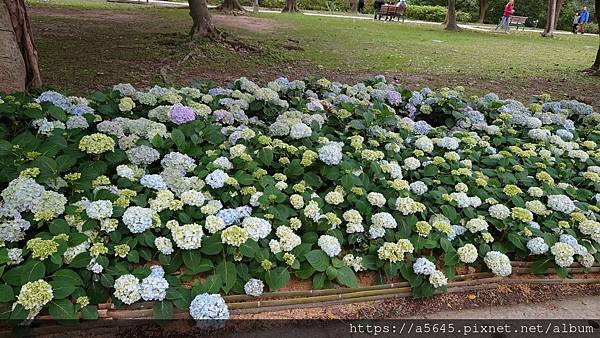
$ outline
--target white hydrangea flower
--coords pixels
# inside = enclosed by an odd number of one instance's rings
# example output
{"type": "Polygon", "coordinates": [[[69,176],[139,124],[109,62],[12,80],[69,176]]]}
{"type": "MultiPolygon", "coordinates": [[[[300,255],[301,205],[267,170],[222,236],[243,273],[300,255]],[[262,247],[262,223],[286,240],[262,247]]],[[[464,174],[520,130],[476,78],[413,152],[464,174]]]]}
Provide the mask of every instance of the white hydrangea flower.
{"type": "Polygon", "coordinates": [[[173,253],[173,247],[172,243],[170,239],[165,237],[156,237],[154,241],[154,243],[158,250],[160,252],[164,255],[169,255],[173,253]]]}
{"type": "Polygon", "coordinates": [[[94,201],[89,204],[86,208],[86,213],[89,218],[97,220],[100,220],[111,217],[113,212],[113,206],[111,201],[107,200],[97,200],[99,201],[94,201]]]}
{"type": "Polygon", "coordinates": [[[262,295],[264,287],[264,282],[258,279],[252,278],[244,285],[244,290],[246,294],[251,296],[258,297],[262,295]]]}
{"type": "Polygon", "coordinates": [[[337,238],[334,237],[329,235],[321,235],[318,240],[318,245],[328,256],[333,257],[337,256],[341,251],[341,246],[337,238]]]}
{"type": "Polygon", "coordinates": [[[564,195],[548,195],[548,206],[553,210],[569,214],[576,210],[576,207],[573,202],[568,196],[564,195]]]}
{"type": "Polygon", "coordinates": [[[343,143],[335,142],[329,142],[320,148],[318,152],[319,156],[319,159],[323,162],[328,165],[337,165],[341,162],[342,158],[342,151],[343,143]]]}
{"type": "Polygon", "coordinates": [[[151,228],[153,223],[152,219],[153,211],[148,208],[144,208],[136,206],[133,206],[126,209],[122,217],[123,222],[128,228],[132,233],[141,233],[151,228]]]}
{"type": "Polygon", "coordinates": [[[177,246],[182,249],[189,250],[197,249],[201,247],[201,241],[204,234],[201,225],[195,223],[191,223],[180,226],[176,225],[170,228],[173,239],[177,246]]]}
{"type": "Polygon", "coordinates": [[[271,223],[264,219],[256,217],[246,217],[242,222],[242,226],[247,232],[250,238],[257,242],[260,239],[265,238],[271,233],[272,227],[271,223]]]}
{"type": "Polygon", "coordinates": [[[493,273],[500,276],[509,276],[512,272],[512,267],[510,263],[510,259],[504,254],[500,252],[496,251],[489,251],[484,258],[484,262],[493,273]]]}
{"type": "Polygon", "coordinates": [[[114,296],[125,304],[130,305],[141,299],[140,286],[139,280],[131,274],[127,274],[121,276],[115,280],[114,287],[114,296]]]}
{"type": "Polygon", "coordinates": [[[367,194],[367,199],[371,205],[379,207],[383,207],[386,203],[387,202],[383,194],[375,192],[369,192],[371,193],[367,194]]]}
{"type": "Polygon", "coordinates": [[[509,217],[511,213],[509,208],[502,204],[496,204],[489,207],[488,211],[492,217],[497,218],[495,219],[503,220],[509,217]]]}
{"type": "Polygon", "coordinates": [[[475,262],[478,256],[477,248],[472,244],[468,243],[463,246],[459,248],[458,247],[457,253],[461,261],[468,264],[475,262]]]}
{"type": "Polygon", "coordinates": [[[437,270],[435,271],[429,275],[429,281],[431,285],[435,288],[439,288],[447,285],[448,280],[442,271],[437,270]]]}
{"type": "Polygon", "coordinates": [[[417,274],[426,275],[430,275],[437,270],[435,264],[426,258],[420,257],[421,258],[417,258],[417,259],[413,265],[413,271],[417,274]]]}
{"type": "Polygon", "coordinates": [[[206,183],[212,188],[215,189],[222,188],[229,177],[227,173],[220,169],[217,169],[207,175],[205,179],[206,183]]]}
{"type": "Polygon", "coordinates": [[[543,238],[539,237],[535,237],[535,238],[530,239],[527,244],[527,247],[533,255],[540,255],[544,254],[548,251],[549,247],[545,242],[543,238]]]}

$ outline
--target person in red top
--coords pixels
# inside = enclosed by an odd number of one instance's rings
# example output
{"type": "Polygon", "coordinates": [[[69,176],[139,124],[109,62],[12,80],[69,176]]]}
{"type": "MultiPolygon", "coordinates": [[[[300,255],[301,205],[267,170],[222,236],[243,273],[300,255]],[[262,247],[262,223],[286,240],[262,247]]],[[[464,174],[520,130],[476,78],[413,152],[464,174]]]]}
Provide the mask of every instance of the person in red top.
{"type": "Polygon", "coordinates": [[[499,22],[495,29],[496,31],[501,26],[502,26],[506,34],[509,30],[510,17],[514,12],[514,0],[509,0],[509,1],[505,6],[504,8],[502,17],[499,22]]]}

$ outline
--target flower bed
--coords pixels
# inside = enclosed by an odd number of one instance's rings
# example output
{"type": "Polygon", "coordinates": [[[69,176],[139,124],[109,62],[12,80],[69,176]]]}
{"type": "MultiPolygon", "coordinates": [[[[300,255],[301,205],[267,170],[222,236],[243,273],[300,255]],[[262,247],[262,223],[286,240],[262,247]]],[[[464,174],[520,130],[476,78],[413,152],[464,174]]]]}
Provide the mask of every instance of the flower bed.
{"type": "Polygon", "coordinates": [[[171,318],[175,308],[188,312],[201,326],[209,325],[200,319],[228,319],[228,308],[220,294],[246,294],[254,297],[286,286],[291,278],[312,280],[313,289],[357,286],[357,272],[376,272],[378,285],[398,276],[409,285],[415,298],[443,292],[459,267],[469,266],[505,277],[513,272],[510,259],[530,260],[529,271],[540,274],[550,269],[565,278],[576,260],[586,269],[599,259],[600,225],[597,221],[600,173],[597,125],[600,117],[590,106],[574,101],[552,101],[548,96],[535,97],[528,106],[490,94],[483,97],[465,97],[462,88],[413,91],[399,88],[378,77],[353,86],[322,80],[302,82],[279,78],[262,88],[242,77],[226,90],[201,81],[182,89],[156,87],[142,92],[125,83],[82,99],[47,91],[35,98],[19,94],[2,96],[0,103],[0,177],[2,204],[0,210],[0,261],[3,272],[0,293],[4,319],[32,320],[42,310],[57,319],[97,319],[97,305],[111,301],[118,308],[144,301],[154,302],[154,317],[171,318]]]}

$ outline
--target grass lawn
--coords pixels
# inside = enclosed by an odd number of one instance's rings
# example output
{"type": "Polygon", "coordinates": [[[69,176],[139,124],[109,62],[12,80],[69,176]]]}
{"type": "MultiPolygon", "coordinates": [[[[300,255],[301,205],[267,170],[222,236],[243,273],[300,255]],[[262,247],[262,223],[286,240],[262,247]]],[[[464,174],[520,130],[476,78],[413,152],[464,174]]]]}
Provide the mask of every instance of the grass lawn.
{"type": "Polygon", "coordinates": [[[581,75],[580,71],[592,64],[598,45],[596,37],[561,35],[553,39],[543,38],[536,33],[513,33],[509,35],[476,31],[445,32],[440,25],[386,23],[373,21],[299,15],[262,13],[257,16],[214,16],[215,23],[224,31],[248,44],[258,47],[258,51],[236,50],[228,46],[206,41],[191,42],[186,36],[191,20],[186,9],[160,8],[144,5],[130,5],[91,0],[51,0],[47,2],[29,1],[44,80],[47,84],[79,94],[120,82],[129,82],[143,86],[155,83],[184,84],[193,79],[212,79],[221,84],[241,76],[267,81],[281,75],[297,78],[313,75],[324,76],[342,81],[355,81],[381,73],[410,88],[464,85],[473,95],[491,91],[525,100],[531,95],[547,92],[558,98],[566,97],[580,99],[600,107],[600,79],[581,75]]]}

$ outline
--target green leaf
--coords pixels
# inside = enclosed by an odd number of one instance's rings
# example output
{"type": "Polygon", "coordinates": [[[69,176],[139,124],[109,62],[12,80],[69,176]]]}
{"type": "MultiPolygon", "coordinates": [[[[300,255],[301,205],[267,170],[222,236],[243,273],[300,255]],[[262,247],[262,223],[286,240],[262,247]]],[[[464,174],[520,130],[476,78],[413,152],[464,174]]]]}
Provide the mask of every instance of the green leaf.
{"type": "Polygon", "coordinates": [[[265,273],[265,281],[269,287],[273,291],[286,286],[290,279],[290,275],[287,269],[282,267],[277,267],[277,268],[270,270],[265,273]]]}
{"type": "Polygon", "coordinates": [[[31,281],[35,281],[43,278],[46,270],[45,266],[42,261],[35,260],[33,261],[29,261],[21,267],[20,271],[21,277],[21,283],[24,284],[31,281]]]}
{"type": "Polygon", "coordinates": [[[273,153],[272,149],[268,148],[262,148],[258,153],[258,160],[262,163],[267,166],[271,165],[273,161],[273,153]]]}
{"type": "Polygon", "coordinates": [[[15,299],[13,288],[6,284],[0,284],[0,303],[4,303],[13,301],[15,299]]]}
{"type": "Polygon", "coordinates": [[[182,131],[178,129],[174,129],[171,133],[171,138],[176,146],[179,148],[183,148],[185,145],[185,135],[182,131]]]}
{"type": "Polygon", "coordinates": [[[443,215],[447,217],[451,222],[455,223],[459,223],[460,219],[456,211],[452,206],[448,205],[443,205],[441,208],[443,215]]]}
{"type": "Polygon", "coordinates": [[[199,250],[183,250],[182,252],[182,256],[184,264],[188,270],[189,271],[193,273],[199,273],[198,269],[200,266],[202,260],[202,256],[199,250]]]}
{"type": "Polygon", "coordinates": [[[64,110],[56,106],[52,105],[48,107],[47,111],[54,119],[59,120],[65,122],[66,120],[66,114],[64,110]]]}
{"type": "Polygon", "coordinates": [[[415,288],[422,284],[422,280],[418,275],[414,273],[410,265],[403,262],[399,264],[399,269],[400,273],[405,280],[408,281],[411,286],[411,287],[415,288]]]}
{"type": "Polygon", "coordinates": [[[259,249],[258,243],[255,241],[251,239],[250,239],[243,243],[240,247],[240,252],[243,256],[251,258],[254,258],[259,249]]]}
{"type": "Polygon", "coordinates": [[[203,239],[201,248],[200,249],[201,253],[211,256],[215,255],[219,253],[223,250],[223,243],[222,245],[220,234],[214,234],[209,237],[205,239],[203,239]]]}
{"type": "Polygon", "coordinates": [[[52,287],[53,295],[54,295],[53,299],[62,299],[66,298],[72,294],[75,290],[75,286],[71,284],[68,284],[64,282],[56,281],[52,281],[49,283],[52,287]]]}
{"type": "Polygon", "coordinates": [[[307,279],[311,277],[315,271],[315,269],[309,264],[305,262],[300,265],[300,269],[298,269],[295,273],[298,278],[303,279],[307,279]]]}
{"type": "Polygon", "coordinates": [[[429,177],[435,176],[437,175],[439,170],[438,169],[436,165],[431,164],[429,165],[428,165],[424,168],[423,173],[424,176],[429,177]]]}
{"type": "Polygon", "coordinates": [[[223,282],[224,280],[223,290],[225,293],[229,292],[234,285],[236,281],[237,277],[237,273],[235,264],[231,262],[224,261],[217,265],[216,269],[216,273],[220,275],[223,282]]]}
{"type": "Polygon", "coordinates": [[[87,252],[83,252],[75,257],[71,262],[68,267],[77,268],[83,268],[87,266],[91,260],[91,255],[87,252]]]}
{"type": "Polygon", "coordinates": [[[219,292],[223,285],[223,281],[220,275],[217,274],[209,276],[204,284],[204,288],[205,292],[212,294],[220,293],[219,292]]]}
{"type": "Polygon", "coordinates": [[[354,288],[358,287],[358,281],[356,276],[353,270],[347,266],[343,266],[343,267],[337,269],[337,279],[339,283],[346,286],[350,288],[354,288]]]}
{"type": "Polygon", "coordinates": [[[162,300],[164,301],[157,301],[154,303],[153,310],[153,315],[154,319],[164,320],[168,320],[173,318],[173,303],[167,300],[162,300]]]}
{"type": "Polygon", "coordinates": [[[62,219],[57,219],[50,223],[49,227],[50,233],[55,234],[53,235],[64,234],[69,234],[70,225],[64,220],[62,219]]]}
{"type": "Polygon", "coordinates": [[[86,320],[97,320],[98,318],[98,311],[97,306],[93,305],[88,305],[83,308],[81,312],[82,314],[82,318],[86,320]]]}
{"type": "Polygon", "coordinates": [[[522,240],[522,237],[515,233],[511,232],[512,233],[509,233],[507,237],[510,242],[516,247],[522,250],[527,250],[526,246],[525,245],[522,240]]]}
{"type": "Polygon", "coordinates": [[[326,270],[329,265],[329,258],[326,253],[322,250],[318,249],[310,251],[305,256],[310,265],[317,271],[322,272],[326,271],[326,270]]]}
{"type": "Polygon", "coordinates": [[[58,300],[53,300],[50,304],[48,310],[53,319],[58,320],[70,320],[77,319],[74,306],[70,300],[64,299],[60,299],[58,300]]]}
{"type": "Polygon", "coordinates": [[[532,274],[543,275],[551,265],[552,263],[552,259],[541,259],[534,262],[530,265],[529,270],[532,274]]]}
{"type": "Polygon", "coordinates": [[[29,314],[29,310],[25,310],[21,304],[17,304],[10,314],[10,319],[13,320],[21,321],[26,320],[29,314]]]}
{"type": "Polygon", "coordinates": [[[332,266],[328,266],[325,272],[329,280],[333,280],[337,278],[337,270],[332,266]]]}
{"type": "Polygon", "coordinates": [[[317,290],[324,288],[326,277],[325,273],[321,272],[316,274],[315,274],[313,278],[313,288],[317,290]]]}

